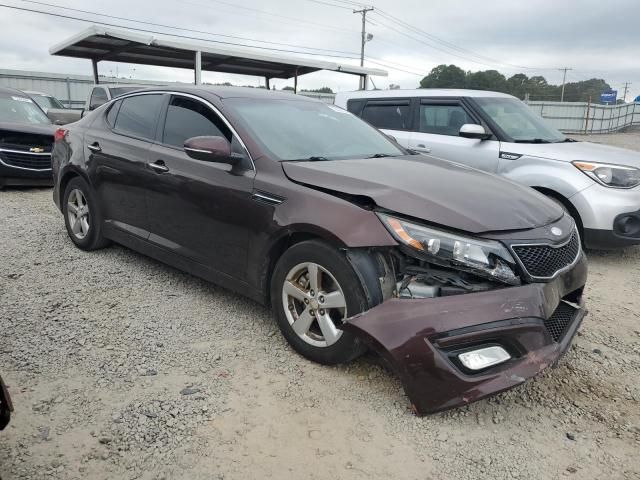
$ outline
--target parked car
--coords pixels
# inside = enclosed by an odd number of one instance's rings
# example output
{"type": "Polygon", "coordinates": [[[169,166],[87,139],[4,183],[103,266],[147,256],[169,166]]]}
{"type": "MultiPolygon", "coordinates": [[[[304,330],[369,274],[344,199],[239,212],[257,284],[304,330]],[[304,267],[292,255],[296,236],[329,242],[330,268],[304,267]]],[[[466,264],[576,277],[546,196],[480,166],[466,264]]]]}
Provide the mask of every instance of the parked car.
{"type": "Polygon", "coordinates": [[[62,212],[69,238],[82,250],[98,249],[113,241],[271,306],[280,330],[293,348],[305,357],[324,364],[347,362],[371,346],[395,367],[416,412],[422,414],[462,405],[519,384],[554,362],[567,350],[585,314],[581,298],[588,272],[574,221],[559,206],[533,190],[490,174],[442,160],[412,154],[344,109],[299,96],[256,89],[213,87],[174,87],[130,93],[106,104],[67,129],[58,129],[53,155],[55,203],[62,212]]]}
{"type": "Polygon", "coordinates": [[[94,86],[85,104],[85,107],[80,109],[54,108],[49,108],[46,113],[53,123],[57,125],[63,125],[77,121],[90,111],[95,109],[116,97],[123,94],[148,87],[148,85],[120,84],[102,84],[94,86]]]}
{"type": "Polygon", "coordinates": [[[9,88],[0,87],[0,188],[9,185],[52,185],[51,152],[55,128],[42,110],[34,101],[21,91],[9,88]]]}
{"type": "Polygon", "coordinates": [[[23,93],[27,94],[30,98],[36,102],[45,113],[50,109],[67,109],[58,99],[51,95],[42,92],[32,91],[23,90],[23,93]]]}
{"type": "Polygon", "coordinates": [[[416,90],[368,91],[337,94],[335,103],[396,138],[404,147],[501,175],[536,189],[561,205],[576,220],[585,245],[591,248],[616,248],[640,243],[640,154],[633,151],[570,139],[549,125],[525,104],[513,96],[494,92],[463,90],[420,89],[416,90]]]}
{"type": "Polygon", "coordinates": [[[0,375],[0,430],[4,430],[8,424],[10,420],[13,409],[12,402],[5,384],[4,383],[0,375]]]}

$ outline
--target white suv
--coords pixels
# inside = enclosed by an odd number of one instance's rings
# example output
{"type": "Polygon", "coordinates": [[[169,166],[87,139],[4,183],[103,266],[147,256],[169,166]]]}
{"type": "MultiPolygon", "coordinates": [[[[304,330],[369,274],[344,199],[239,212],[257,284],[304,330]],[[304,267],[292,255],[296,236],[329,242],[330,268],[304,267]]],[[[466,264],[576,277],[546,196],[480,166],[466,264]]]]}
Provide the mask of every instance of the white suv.
{"type": "Polygon", "coordinates": [[[610,248],[640,244],[640,154],[634,151],[571,140],[549,125],[525,104],[513,96],[495,92],[464,90],[419,89],[414,90],[365,91],[338,93],[334,104],[350,111],[393,137],[406,148],[504,176],[534,188],[558,202],[574,217],[581,230],[585,246],[592,248],[610,248]]]}

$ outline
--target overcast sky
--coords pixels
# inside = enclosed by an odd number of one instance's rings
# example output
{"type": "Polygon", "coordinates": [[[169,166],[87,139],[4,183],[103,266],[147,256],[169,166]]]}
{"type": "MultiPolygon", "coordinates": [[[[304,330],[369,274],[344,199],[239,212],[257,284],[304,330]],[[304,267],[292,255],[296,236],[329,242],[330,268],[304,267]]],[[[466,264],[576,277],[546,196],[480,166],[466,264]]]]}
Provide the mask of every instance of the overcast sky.
{"type": "MultiPolygon", "coordinates": [[[[374,36],[366,46],[367,66],[387,69],[390,76],[373,78],[378,88],[387,88],[391,83],[412,89],[436,64],[454,63],[467,70],[497,69],[507,76],[520,72],[545,76],[550,83],[561,83],[560,67],[574,68],[567,74],[567,82],[602,77],[621,92],[623,82],[632,82],[627,99],[640,95],[640,64],[638,51],[640,44],[640,0],[484,0],[374,0],[366,30],[374,36]],[[412,31],[390,19],[390,15],[423,31],[412,31]]],[[[359,55],[361,17],[352,13],[350,0],[102,0],[42,0],[28,2],[24,0],[2,0],[3,4],[128,26],[230,42],[301,51],[311,47],[333,55],[355,57],[359,55]],[[251,41],[164,28],[81,13],[72,8],[148,22],[255,40],[251,41]]],[[[49,47],[79,32],[91,23],[0,7],[0,65],[4,68],[63,73],[91,74],[90,61],[49,56],[49,47]]],[[[192,81],[192,71],[100,62],[100,73],[130,77],[166,81],[192,81]]],[[[342,74],[319,72],[300,77],[299,88],[331,87],[335,91],[357,89],[357,78],[342,74]]],[[[259,85],[262,79],[204,72],[203,81],[259,85]]],[[[359,64],[357,59],[324,57],[339,63],[359,64]]],[[[274,80],[277,88],[292,85],[292,81],[274,80]]]]}

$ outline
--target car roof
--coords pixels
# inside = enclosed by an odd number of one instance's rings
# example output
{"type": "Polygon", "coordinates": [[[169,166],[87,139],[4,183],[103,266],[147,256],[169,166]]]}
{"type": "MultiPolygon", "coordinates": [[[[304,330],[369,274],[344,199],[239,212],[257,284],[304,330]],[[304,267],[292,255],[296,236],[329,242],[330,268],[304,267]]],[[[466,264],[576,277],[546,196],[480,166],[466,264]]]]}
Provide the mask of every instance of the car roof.
{"type": "Polygon", "coordinates": [[[7,94],[17,94],[22,95],[24,96],[26,92],[24,92],[20,90],[9,87],[0,86],[0,93],[7,94]]]}
{"type": "MultiPolygon", "coordinates": [[[[122,87],[143,88],[147,88],[154,87],[154,85],[146,84],[121,83],[101,83],[99,84],[94,84],[93,87],[117,88],[122,87]]],[[[163,85],[158,85],[161,86],[163,85]]]]}
{"type": "Polygon", "coordinates": [[[23,90],[23,94],[24,93],[31,95],[36,95],[40,96],[53,97],[52,95],[42,92],[29,90],[23,90]]]}
{"type": "Polygon", "coordinates": [[[310,102],[323,103],[318,100],[312,98],[294,94],[288,91],[275,91],[262,88],[223,86],[206,85],[190,86],[178,86],[174,85],[159,87],[149,87],[148,85],[143,89],[138,91],[165,91],[192,94],[210,94],[222,99],[227,98],[244,98],[261,99],[284,100],[296,100],[310,102]]]}
{"type": "Polygon", "coordinates": [[[487,97],[516,98],[511,95],[499,92],[465,89],[442,89],[422,88],[420,89],[374,90],[347,92],[340,92],[335,97],[350,98],[372,98],[425,97],[487,97]]]}

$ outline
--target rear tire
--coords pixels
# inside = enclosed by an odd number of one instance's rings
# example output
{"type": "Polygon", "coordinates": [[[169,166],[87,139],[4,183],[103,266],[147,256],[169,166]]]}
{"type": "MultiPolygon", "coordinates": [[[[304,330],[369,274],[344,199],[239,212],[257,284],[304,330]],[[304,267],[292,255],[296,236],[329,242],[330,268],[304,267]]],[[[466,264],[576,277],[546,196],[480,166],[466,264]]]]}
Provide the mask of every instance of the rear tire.
{"type": "Polygon", "coordinates": [[[367,349],[359,338],[348,332],[335,328],[347,318],[370,308],[362,283],[345,255],[338,250],[319,240],[311,240],[296,244],[287,250],[277,262],[271,280],[271,303],[277,323],[283,335],[294,349],[303,356],[318,363],[329,365],[348,362],[364,353],[367,349]]]}
{"type": "Polygon", "coordinates": [[[87,251],[99,249],[108,245],[109,241],[102,236],[102,217],[99,205],[91,188],[87,182],[81,177],[75,177],[69,181],[66,187],[62,204],[65,223],[68,235],[77,247],[87,251]]]}

